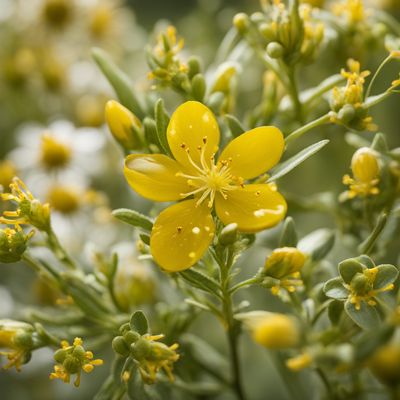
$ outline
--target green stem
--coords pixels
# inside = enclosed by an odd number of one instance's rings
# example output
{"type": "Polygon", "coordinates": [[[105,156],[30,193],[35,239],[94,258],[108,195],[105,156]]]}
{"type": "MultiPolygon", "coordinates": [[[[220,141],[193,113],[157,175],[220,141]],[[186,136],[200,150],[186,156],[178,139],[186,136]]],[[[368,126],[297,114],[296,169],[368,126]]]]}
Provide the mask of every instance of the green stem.
{"type": "Polygon", "coordinates": [[[288,135],[285,139],[286,145],[287,145],[294,140],[297,139],[310,130],[314,128],[327,123],[330,121],[330,117],[329,113],[326,114],[310,122],[294,131],[288,135]]]}
{"type": "Polygon", "coordinates": [[[287,77],[288,75],[289,84],[287,87],[288,92],[292,100],[295,112],[296,118],[302,125],[304,122],[304,120],[302,104],[300,100],[299,92],[297,83],[296,79],[295,68],[288,68],[287,77]]]}
{"type": "Polygon", "coordinates": [[[330,382],[323,370],[320,368],[316,368],[315,370],[318,375],[320,378],[326,389],[327,394],[329,399],[335,399],[336,397],[334,393],[334,391],[330,382]]]}
{"type": "Polygon", "coordinates": [[[390,53],[389,56],[387,56],[379,66],[375,72],[369,84],[366,92],[365,99],[369,97],[371,90],[376,79],[379,74],[384,66],[392,59],[392,55],[390,53]]]}
{"type": "Polygon", "coordinates": [[[249,286],[255,284],[261,283],[262,279],[261,277],[255,276],[255,277],[248,279],[244,281],[240,282],[232,287],[231,288],[229,292],[232,294],[236,292],[238,290],[247,286],[249,286]]]}
{"type": "Polygon", "coordinates": [[[239,400],[245,400],[245,396],[243,390],[241,380],[240,363],[238,351],[238,340],[239,332],[237,324],[234,319],[233,310],[233,305],[231,291],[229,283],[230,283],[230,270],[232,266],[234,257],[232,249],[228,249],[228,255],[225,263],[219,262],[220,270],[221,273],[220,280],[221,285],[223,313],[225,317],[227,332],[227,336],[229,345],[232,371],[232,386],[236,393],[239,400]]]}
{"type": "Polygon", "coordinates": [[[70,257],[67,252],[60,243],[58,238],[52,229],[50,227],[50,229],[47,233],[47,237],[49,246],[58,259],[62,262],[69,268],[74,270],[78,268],[77,267],[74,261],[70,257]]]}

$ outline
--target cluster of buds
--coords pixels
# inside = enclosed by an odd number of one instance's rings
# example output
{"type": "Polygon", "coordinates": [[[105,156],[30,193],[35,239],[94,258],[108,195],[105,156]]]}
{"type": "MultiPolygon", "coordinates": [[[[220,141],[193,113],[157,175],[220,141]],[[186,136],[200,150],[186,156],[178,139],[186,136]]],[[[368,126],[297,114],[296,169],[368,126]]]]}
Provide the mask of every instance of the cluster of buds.
{"type": "Polygon", "coordinates": [[[19,225],[16,225],[14,229],[8,228],[0,229],[0,263],[14,263],[20,261],[27,247],[27,243],[34,233],[33,230],[26,234],[19,225]]]}
{"type": "MultiPolygon", "coordinates": [[[[134,313],[130,323],[123,325],[120,329],[121,335],[114,338],[112,345],[115,352],[122,356],[133,360],[139,371],[141,378],[145,384],[152,384],[156,382],[157,374],[160,370],[164,371],[171,382],[175,380],[172,371],[174,363],[179,359],[179,355],[176,351],[178,343],[169,346],[157,341],[164,337],[164,335],[152,335],[148,332],[147,321],[142,325],[135,323],[135,319],[141,318],[145,318],[141,312],[134,313]]],[[[125,371],[123,376],[126,380],[131,378],[131,371],[125,371]]]]}
{"type": "Polygon", "coordinates": [[[360,71],[360,63],[352,59],[348,59],[348,65],[349,71],[342,69],[341,74],[347,81],[346,86],[342,87],[334,87],[331,100],[331,122],[343,125],[352,129],[361,130],[367,130],[372,131],[376,130],[376,126],[373,122],[371,117],[368,112],[368,108],[365,107],[364,89],[365,79],[371,73],[368,71],[360,71]]]}
{"type": "Polygon", "coordinates": [[[14,211],[4,211],[2,216],[0,216],[0,223],[3,224],[16,226],[25,225],[30,225],[38,229],[38,230],[48,232],[50,229],[50,208],[49,204],[43,204],[37,199],[36,199],[25,185],[17,176],[10,185],[11,193],[4,193],[0,194],[0,198],[5,201],[12,201],[17,205],[17,209],[14,211]]]}
{"type": "Polygon", "coordinates": [[[35,347],[35,343],[36,339],[34,330],[32,326],[26,323],[12,320],[0,320],[0,348],[7,350],[0,351],[0,355],[7,356],[8,362],[3,368],[8,369],[14,367],[17,371],[21,371],[21,365],[25,364],[31,359],[31,352],[35,347]]]}
{"type": "Polygon", "coordinates": [[[114,138],[122,147],[126,151],[137,150],[143,147],[143,130],[141,122],[131,111],[116,101],[111,100],[107,102],[105,109],[105,117],[110,131],[114,138]]]}
{"type": "Polygon", "coordinates": [[[50,375],[50,379],[60,379],[65,383],[69,383],[71,375],[77,375],[74,384],[77,388],[80,384],[81,374],[82,370],[87,373],[92,372],[95,366],[99,366],[103,364],[103,360],[99,359],[93,359],[93,353],[90,351],[86,351],[83,345],[82,339],[76,338],[71,346],[67,341],[61,341],[61,349],[57,350],[54,355],[54,359],[57,363],[54,367],[54,371],[50,375]]]}
{"type": "Polygon", "coordinates": [[[347,259],[339,263],[339,277],[329,280],[324,287],[324,292],[328,297],[345,302],[345,309],[350,318],[352,318],[354,322],[362,327],[368,327],[370,323],[379,323],[379,315],[375,308],[378,307],[377,295],[394,289],[394,283],[399,275],[398,270],[395,266],[387,264],[376,266],[368,256],[363,255],[359,257],[347,259]]]}
{"type": "Polygon", "coordinates": [[[292,247],[283,247],[275,249],[267,259],[264,267],[260,272],[260,274],[263,279],[262,286],[269,288],[274,295],[278,295],[281,291],[283,289],[291,293],[303,284],[300,276],[300,272],[304,265],[306,260],[305,256],[299,249],[292,247]]]}
{"type": "Polygon", "coordinates": [[[364,147],[357,150],[354,154],[351,161],[351,167],[353,178],[346,174],[343,178],[343,183],[349,186],[349,190],[343,193],[341,197],[342,200],[351,199],[357,196],[364,197],[376,195],[380,192],[377,186],[379,182],[380,170],[377,153],[374,150],[364,147]]]}
{"type": "Polygon", "coordinates": [[[166,31],[159,34],[157,39],[156,46],[148,51],[148,63],[151,69],[149,75],[149,79],[153,79],[157,81],[157,83],[163,86],[176,85],[180,85],[181,81],[186,80],[187,77],[188,67],[178,56],[184,45],[184,41],[183,38],[178,38],[176,28],[172,25],[167,27],[166,31]]]}
{"type": "Polygon", "coordinates": [[[324,34],[324,28],[322,23],[315,22],[312,16],[312,7],[308,4],[300,4],[295,0],[291,2],[289,7],[279,0],[274,0],[271,4],[266,1],[262,2],[264,13],[256,13],[249,17],[245,14],[241,13],[236,15],[233,22],[238,31],[252,43],[259,45],[266,49],[266,53],[270,58],[283,60],[288,66],[299,62],[309,62],[314,58],[321,44],[324,34]]]}

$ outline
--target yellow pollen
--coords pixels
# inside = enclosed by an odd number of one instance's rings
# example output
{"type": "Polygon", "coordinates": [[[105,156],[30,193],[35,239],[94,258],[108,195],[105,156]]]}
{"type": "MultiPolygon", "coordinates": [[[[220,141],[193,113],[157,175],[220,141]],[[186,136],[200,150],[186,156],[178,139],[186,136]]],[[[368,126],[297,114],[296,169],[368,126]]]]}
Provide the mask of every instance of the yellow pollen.
{"type": "Polygon", "coordinates": [[[232,176],[230,169],[231,159],[226,160],[222,160],[216,163],[214,161],[214,155],[210,157],[210,162],[206,161],[205,151],[206,153],[207,136],[202,139],[204,145],[196,147],[200,154],[199,161],[196,162],[191,156],[189,150],[183,142],[180,147],[186,152],[190,164],[194,169],[194,174],[191,175],[180,172],[176,175],[187,178],[187,184],[194,189],[185,193],[181,193],[181,197],[184,198],[191,196],[199,196],[195,206],[198,206],[208,199],[208,207],[212,208],[217,192],[225,199],[227,199],[227,192],[243,187],[243,178],[232,176]]]}
{"type": "Polygon", "coordinates": [[[42,137],[41,150],[41,161],[45,167],[50,168],[61,168],[66,166],[69,162],[71,158],[71,149],[64,144],[58,141],[49,135],[45,133],[42,137]]]}

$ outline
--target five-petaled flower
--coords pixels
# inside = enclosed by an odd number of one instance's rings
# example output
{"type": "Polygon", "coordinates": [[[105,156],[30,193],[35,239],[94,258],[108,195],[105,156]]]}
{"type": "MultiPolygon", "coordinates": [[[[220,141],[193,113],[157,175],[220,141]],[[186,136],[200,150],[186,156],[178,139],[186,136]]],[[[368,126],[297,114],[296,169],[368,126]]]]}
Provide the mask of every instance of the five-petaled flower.
{"type": "Polygon", "coordinates": [[[215,157],[220,139],[219,127],[213,113],[200,102],[190,101],[179,106],[172,116],[167,129],[167,139],[174,159],[162,154],[130,154],[125,161],[125,177],[132,188],[142,196],[154,201],[182,201],[169,207],[160,213],[154,224],[151,235],[150,246],[154,260],[167,271],[180,271],[193,266],[203,255],[213,240],[215,229],[212,211],[214,207],[216,214],[223,224],[236,223],[240,232],[255,232],[274,226],[282,220],[286,212],[286,201],[272,185],[245,182],[266,172],[278,162],[284,149],[284,139],[282,133],[275,127],[259,127],[244,133],[230,142],[215,161],[215,157]]]}

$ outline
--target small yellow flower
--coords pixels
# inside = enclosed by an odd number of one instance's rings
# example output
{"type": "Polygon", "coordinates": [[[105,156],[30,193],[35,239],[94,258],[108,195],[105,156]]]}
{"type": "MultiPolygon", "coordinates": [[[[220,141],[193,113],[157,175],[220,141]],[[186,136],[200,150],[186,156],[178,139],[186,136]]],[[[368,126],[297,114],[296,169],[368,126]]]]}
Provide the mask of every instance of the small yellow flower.
{"type": "Polygon", "coordinates": [[[297,345],[299,341],[299,332],[297,324],[292,318],[283,314],[271,313],[262,318],[257,319],[252,328],[252,337],[255,342],[267,348],[274,349],[280,349],[293,347],[297,345]]]}
{"type": "Polygon", "coordinates": [[[111,28],[114,16],[114,11],[110,4],[99,4],[90,11],[89,29],[91,34],[96,38],[102,38],[107,35],[111,28]]]}
{"type": "Polygon", "coordinates": [[[368,147],[364,147],[357,150],[352,157],[351,166],[353,177],[352,179],[348,174],[343,177],[343,182],[345,185],[349,185],[350,189],[346,194],[349,199],[353,198],[357,196],[362,196],[364,197],[372,195],[377,195],[379,191],[378,187],[380,170],[376,153],[368,147]]]}
{"type": "Polygon", "coordinates": [[[236,223],[240,232],[256,232],[275,225],[282,220],[286,212],[286,200],[268,184],[245,184],[246,180],[256,177],[267,171],[279,161],[284,148],[283,134],[276,127],[259,127],[242,134],[229,143],[215,162],[215,154],[218,149],[220,136],[218,124],[212,112],[200,102],[190,101],[181,105],[173,114],[167,129],[167,139],[172,153],[175,159],[159,154],[132,154],[126,158],[124,171],[126,179],[132,188],[144,197],[154,201],[173,201],[184,200],[162,211],[154,223],[151,235],[150,248],[155,261],[167,271],[179,271],[189,268],[200,259],[209,246],[214,236],[215,227],[212,215],[212,209],[214,205],[217,216],[225,224],[236,223]]]}
{"type": "Polygon", "coordinates": [[[60,379],[65,383],[69,383],[71,375],[77,375],[74,384],[77,388],[80,385],[81,371],[88,373],[92,372],[95,366],[99,366],[103,364],[103,360],[99,359],[93,359],[93,352],[84,350],[82,339],[76,338],[71,346],[67,341],[61,341],[61,349],[57,350],[54,355],[54,358],[57,363],[54,367],[54,371],[49,375],[50,379],[60,379]]]}
{"type": "Polygon", "coordinates": [[[57,185],[52,187],[51,188],[47,196],[47,200],[52,208],[57,211],[64,214],[71,214],[78,210],[82,202],[79,193],[75,188],[61,185],[57,185]]]}
{"type": "Polygon", "coordinates": [[[347,22],[350,26],[356,24],[365,20],[367,15],[364,9],[363,0],[341,0],[343,1],[333,3],[332,12],[338,16],[346,18],[347,22]]]}
{"type": "Polygon", "coordinates": [[[17,171],[15,166],[11,161],[5,160],[4,161],[0,161],[0,186],[2,186],[4,190],[8,189],[8,188],[11,183],[13,178],[17,175],[17,171]]]}
{"type": "Polygon", "coordinates": [[[47,231],[50,227],[50,208],[49,204],[43,204],[35,198],[23,182],[17,177],[15,177],[10,185],[11,193],[6,193],[0,194],[0,199],[13,202],[17,205],[17,209],[14,211],[4,211],[2,216],[0,216],[0,223],[8,225],[13,225],[17,227],[20,225],[31,225],[40,230],[47,231]]]}
{"type": "Polygon", "coordinates": [[[71,158],[71,149],[66,145],[58,141],[51,136],[45,133],[42,137],[41,147],[40,151],[41,153],[40,158],[42,163],[46,168],[51,169],[63,168],[68,165],[71,158]]]}
{"type": "Polygon", "coordinates": [[[0,351],[0,355],[7,356],[8,362],[4,367],[5,370],[13,367],[19,372],[21,370],[21,366],[29,361],[31,356],[31,351],[33,348],[33,341],[32,337],[33,329],[31,325],[22,322],[11,320],[0,320],[0,348],[7,349],[7,351],[0,351]]]}

